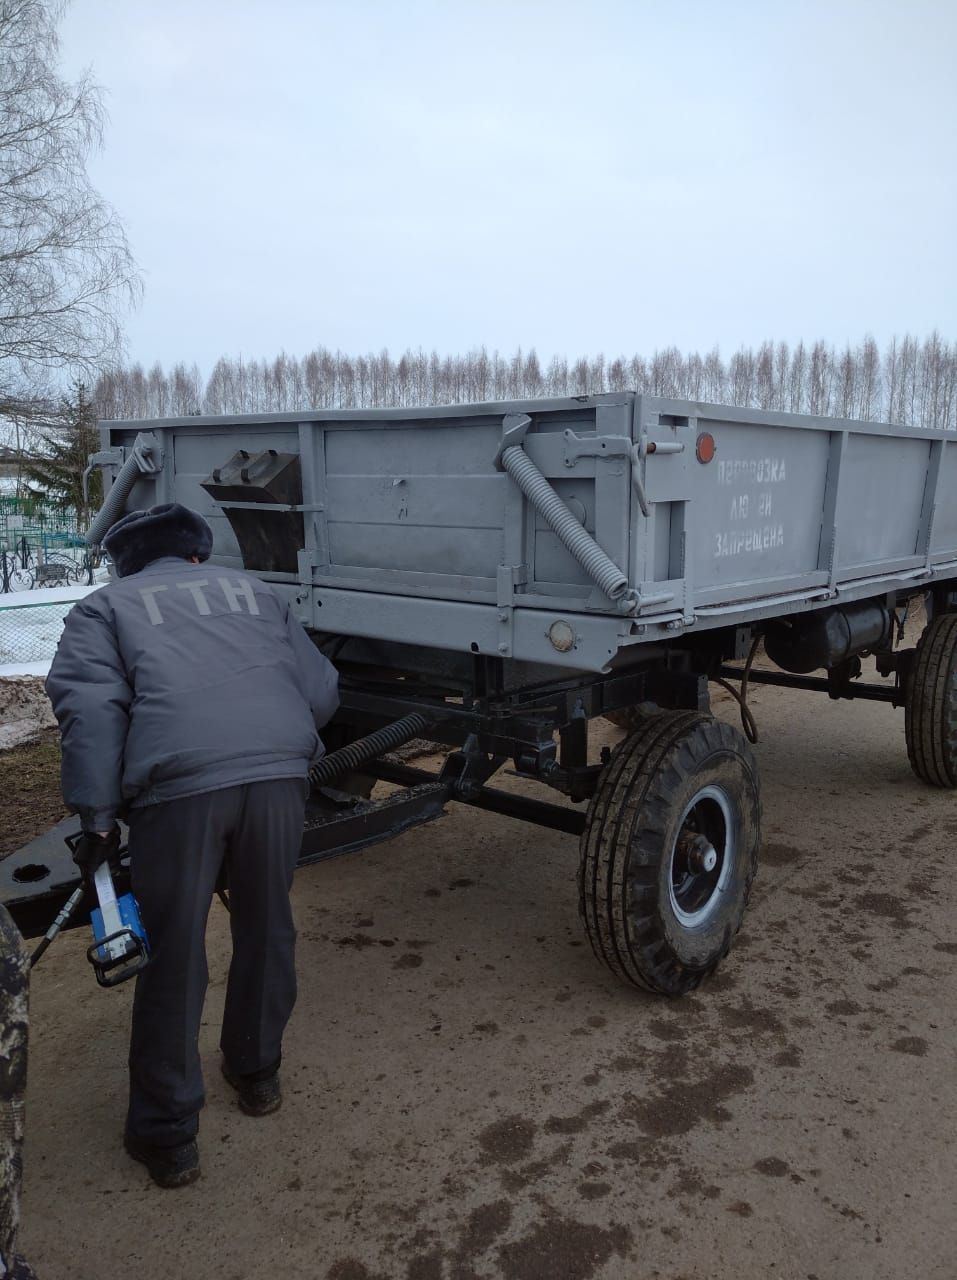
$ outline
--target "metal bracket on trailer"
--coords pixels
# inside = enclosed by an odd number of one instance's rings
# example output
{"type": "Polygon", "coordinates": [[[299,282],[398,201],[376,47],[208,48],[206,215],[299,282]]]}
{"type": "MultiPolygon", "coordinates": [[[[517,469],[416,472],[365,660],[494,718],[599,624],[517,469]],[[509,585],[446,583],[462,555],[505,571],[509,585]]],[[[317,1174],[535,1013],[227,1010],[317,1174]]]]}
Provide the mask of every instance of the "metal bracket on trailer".
{"type": "Polygon", "coordinates": [[[574,467],[580,458],[603,458],[621,456],[630,456],[633,448],[632,441],[627,437],[592,435],[580,436],[570,429],[565,429],[563,433],[565,444],[563,462],[568,469],[574,467]]]}
{"type": "Polygon", "coordinates": [[[117,446],[106,450],[99,451],[89,456],[88,463],[81,474],[81,483],[84,503],[89,503],[89,493],[88,488],[90,475],[94,469],[103,469],[107,467],[121,467],[125,459],[125,450],[117,446]]]}
{"type": "Polygon", "coordinates": [[[404,790],[377,801],[358,799],[346,809],[330,813],[311,803],[307,807],[306,819],[297,867],[355,851],[396,836],[413,827],[433,820],[441,816],[449,799],[449,788],[433,777],[418,779],[404,790]]]}
{"type": "Polygon", "coordinates": [[[510,447],[523,445],[529,428],[532,424],[532,419],[526,414],[508,414],[503,417],[502,428],[502,437],[492,463],[497,471],[506,471],[503,461],[503,455],[510,447]]]}
{"type": "MultiPolygon", "coordinates": [[[[584,829],[586,816],[582,810],[534,799],[494,788],[483,787],[469,795],[453,794],[450,799],[479,809],[530,822],[535,825],[579,836],[584,829]]],[[[380,780],[410,786],[417,783],[426,784],[434,780],[435,776],[423,770],[391,760],[379,760],[370,767],[370,771],[380,780]]]]}
{"type": "Polygon", "coordinates": [[[498,653],[504,657],[512,657],[514,638],[514,624],[515,592],[517,588],[525,586],[528,579],[527,566],[499,565],[497,571],[497,615],[499,639],[497,645],[498,653]]]}

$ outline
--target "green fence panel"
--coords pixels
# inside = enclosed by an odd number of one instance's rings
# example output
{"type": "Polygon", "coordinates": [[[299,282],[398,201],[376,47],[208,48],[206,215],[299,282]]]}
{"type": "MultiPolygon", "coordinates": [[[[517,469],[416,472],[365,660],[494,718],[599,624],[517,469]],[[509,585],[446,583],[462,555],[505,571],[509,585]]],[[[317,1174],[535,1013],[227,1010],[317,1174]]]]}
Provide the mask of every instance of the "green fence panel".
{"type": "Polygon", "coordinates": [[[13,550],[24,537],[31,546],[43,549],[82,544],[83,535],[75,509],[36,499],[0,495],[0,549],[13,550]]]}

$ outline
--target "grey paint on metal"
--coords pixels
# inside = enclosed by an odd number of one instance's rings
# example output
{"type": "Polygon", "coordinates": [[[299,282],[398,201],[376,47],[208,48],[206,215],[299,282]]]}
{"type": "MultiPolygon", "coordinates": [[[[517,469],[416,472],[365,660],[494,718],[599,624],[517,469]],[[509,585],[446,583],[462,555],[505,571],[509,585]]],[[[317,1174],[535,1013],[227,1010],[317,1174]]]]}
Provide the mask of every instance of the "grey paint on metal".
{"type": "Polygon", "coordinates": [[[957,577],[957,440],[952,433],[615,393],[608,396],[395,410],[363,410],[102,423],[103,449],[129,449],[139,431],[152,431],[163,450],[163,467],[155,477],[141,476],[127,502],[131,507],[175,499],[202,511],[214,529],[214,559],[231,566],[243,563],[225,513],[200,486],[236,449],[295,451],[301,456],[305,537],[297,574],[265,574],[293,592],[302,621],[325,630],[594,670],[625,663],[638,645],[685,632],[760,619],[895,590],[916,590],[936,579],[957,577]],[[500,464],[507,431],[527,416],[519,445],[582,528],[627,579],[626,614],[600,588],[500,464]],[[576,640],[562,653],[547,638],[555,621],[568,621],[576,640]],[[707,432],[716,442],[713,461],[698,461],[697,440],[707,432]],[[647,516],[638,500],[636,480],[647,498],[647,516]]]}

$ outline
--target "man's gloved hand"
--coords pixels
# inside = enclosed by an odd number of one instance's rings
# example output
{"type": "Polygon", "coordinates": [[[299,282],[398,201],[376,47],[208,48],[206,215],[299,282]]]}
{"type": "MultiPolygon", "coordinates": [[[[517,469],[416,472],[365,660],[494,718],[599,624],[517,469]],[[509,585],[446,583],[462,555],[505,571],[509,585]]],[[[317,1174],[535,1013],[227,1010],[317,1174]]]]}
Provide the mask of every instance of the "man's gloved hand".
{"type": "Polygon", "coordinates": [[[84,830],[80,839],[73,850],[72,857],[85,879],[91,879],[96,871],[103,862],[109,862],[113,871],[118,870],[119,860],[120,832],[119,826],[115,824],[109,832],[101,833],[84,830]]]}

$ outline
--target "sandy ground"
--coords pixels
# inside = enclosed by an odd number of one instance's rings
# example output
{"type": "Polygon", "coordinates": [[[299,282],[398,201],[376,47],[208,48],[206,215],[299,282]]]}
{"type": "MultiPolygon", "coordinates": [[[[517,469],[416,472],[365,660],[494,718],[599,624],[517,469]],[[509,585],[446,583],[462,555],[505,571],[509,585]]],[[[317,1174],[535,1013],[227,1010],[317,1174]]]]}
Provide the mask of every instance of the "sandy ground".
{"type": "Polygon", "coordinates": [[[27,745],[0,751],[0,856],[17,850],[33,838],[50,830],[67,813],[60,791],[60,754],[58,729],[43,731],[27,745]]]}
{"type": "Polygon", "coordinates": [[[229,1280],[278,1275],[306,1280],[693,1280],[781,1277],[796,1280],[950,1280],[957,1272],[957,1081],[955,797],[923,787],[909,773],[900,711],[761,688],[753,699],[764,738],[757,751],[764,778],[765,849],[745,929],[716,979],[691,998],[671,1003],[623,988],[594,961],[576,916],[576,840],[463,808],[390,844],[306,870],[296,880],[301,997],[286,1040],[285,1107],[271,1119],[254,1121],[238,1113],[217,1071],[217,1035],[227,951],[226,915],[215,904],[210,923],[211,986],[202,1046],[210,1092],[201,1131],[204,1177],[185,1192],[157,1190],[120,1149],[129,991],[99,992],[81,954],[88,939],[73,933],[59,942],[35,974],[22,1246],[43,1280],[186,1276],[229,1280]]]}

